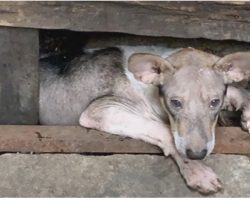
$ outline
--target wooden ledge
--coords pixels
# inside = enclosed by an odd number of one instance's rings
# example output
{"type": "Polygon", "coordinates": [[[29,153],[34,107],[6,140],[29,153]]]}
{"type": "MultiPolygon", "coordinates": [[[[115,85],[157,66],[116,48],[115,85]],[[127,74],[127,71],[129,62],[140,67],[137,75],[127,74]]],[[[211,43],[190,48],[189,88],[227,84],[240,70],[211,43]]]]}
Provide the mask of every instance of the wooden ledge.
{"type": "MultiPolygon", "coordinates": [[[[24,126],[2,125],[0,128],[0,152],[18,152],[29,153],[29,152],[40,153],[110,153],[155,154],[160,154],[161,150],[157,147],[143,142],[141,141],[128,138],[124,138],[98,131],[77,126],[24,126]]],[[[250,135],[237,127],[218,127],[216,137],[216,145],[214,153],[235,154],[250,154],[250,135]]]]}
{"type": "Polygon", "coordinates": [[[193,1],[185,2],[186,1],[179,2],[175,1],[171,2],[147,1],[137,1],[91,2],[87,1],[79,2],[57,2],[52,1],[40,2],[16,2],[9,1],[5,2],[0,2],[0,26],[17,27],[43,29],[65,29],[77,31],[98,32],[115,32],[149,36],[166,36],[186,38],[205,38],[219,40],[231,39],[250,42],[250,20],[249,16],[250,2],[241,1],[235,2],[226,1],[222,2],[193,1]]]}

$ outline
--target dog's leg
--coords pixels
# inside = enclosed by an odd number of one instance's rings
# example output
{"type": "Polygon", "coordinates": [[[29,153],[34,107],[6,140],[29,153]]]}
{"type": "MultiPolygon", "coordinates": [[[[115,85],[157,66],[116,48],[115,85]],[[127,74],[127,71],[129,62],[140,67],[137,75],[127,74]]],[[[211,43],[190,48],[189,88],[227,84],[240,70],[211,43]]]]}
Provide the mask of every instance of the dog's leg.
{"type": "Polygon", "coordinates": [[[249,134],[250,132],[250,101],[247,106],[246,106],[242,112],[241,119],[241,125],[244,130],[248,131],[249,134]]]}
{"type": "Polygon", "coordinates": [[[176,161],[181,173],[189,187],[203,193],[209,193],[218,191],[221,187],[220,183],[215,173],[210,168],[206,166],[200,161],[185,159],[177,153],[174,144],[173,139],[168,126],[161,122],[152,120],[142,109],[136,109],[134,104],[126,100],[115,97],[104,97],[93,102],[89,106],[82,114],[80,118],[80,124],[85,127],[92,128],[118,135],[127,136],[135,139],[139,139],[158,146],[163,150],[165,156],[171,155],[176,161]]]}
{"type": "Polygon", "coordinates": [[[233,87],[234,86],[229,86],[227,90],[227,93],[225,98],[223,107],[231,111],[236,110],[242,110],[241,122],[242,128],[250,133],[250,94],[247,90],[239,88],[233,87]]]}
{"type": "Polygon", "coordinates": [[[172,138],[169,133],[168,127],[159,121],[154,120],[142,115],[151,115],[146,113],[142,114],[143,110],[133,105],[131,101],[118,97],[112,96],[108,96],[96,100],[90,104],[86,110],[82,113],[79,121],[80,125],[88,128],[92,128],[103,131],[122,136],[129,137],[136,139],[140,139],[149,143],[159,146],[163,151],[167,157],[170,153],[171,148],[169,147],[172,142],[172,138]]]}

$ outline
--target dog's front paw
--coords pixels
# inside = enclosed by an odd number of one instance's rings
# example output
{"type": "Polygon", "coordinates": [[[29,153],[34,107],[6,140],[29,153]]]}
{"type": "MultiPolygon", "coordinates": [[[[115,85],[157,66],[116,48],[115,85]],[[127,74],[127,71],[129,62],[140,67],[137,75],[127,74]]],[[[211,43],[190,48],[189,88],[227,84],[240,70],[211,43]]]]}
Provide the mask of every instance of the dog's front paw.
{"type": "Polygon", "coordinates": [[[186,182],[189,187],[198,191],[201,193],[206,194],[214,193],[219,191],[222,187],[219,179],[212,169],[206,166],[199,161],[189,160],[184,162],[182,167],[180,169],[183,176],[186,182]]]}
{"type": "Polygon", "coordinates": [[[249,133],[250,133],[250,109],[247,109],[243,110],[243,112],[241,118],[241,125],[243,129],[249,133]]]}
{"type": "Polygon", "coordinates": [[[241,120],[241,125],[243,129],[244,130],[248,132],[249,134],[250,132],[250,119],[248,120],[241,120]]]}

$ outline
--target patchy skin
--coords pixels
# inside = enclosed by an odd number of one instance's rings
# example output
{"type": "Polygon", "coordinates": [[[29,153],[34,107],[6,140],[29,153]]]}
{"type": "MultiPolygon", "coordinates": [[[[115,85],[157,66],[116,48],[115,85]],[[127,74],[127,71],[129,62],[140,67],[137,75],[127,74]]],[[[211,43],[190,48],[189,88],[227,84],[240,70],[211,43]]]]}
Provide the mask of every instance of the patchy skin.
{"type": "Polygon", "coordinates": [[[102,50],[98,50],[93,53],[87,53],[78,58],[76,58],[61,71],[55,66],[48,65],[47,63],[42,63],[41,67],[40,98],[39,100],[40,108],[39,116],[41,124],[54,125],[77,125],[79,120],[80,115],[90,102],[99,97],[110,94],[115,90],[116,82],[120,82],[120,79],[126,79],[122,66],[122,52],[117,48],[109,48],[102,50]]]}
{"type": "MultiPolygon", "coordinates": [[[[190,48],[178,50],[154,47],[122,47],[90,50],[61,69],[48,63],[42,64],[40,75],[40,123],[50,125],[75,125],[79,124],[85,127],[93,128],[113,134],[125,136],[141,140],[156,145],[162,149],[165,156],[172,156],[179,167],[182,175],[188,186],[202,193],[218,192],[222,188],[217,175],[200,161],[190,159],[201,159],[210,154],[214,146],[214,131],[219,112],[222,108],[225,93],[225,83],[239,81],[239,77],[248,78],[248,67],[242,61],[239,67],[235,61],[226,71],[220,70],[219,65],[224,66],[223,58],[190,48]],[[181,108],[177,111],[170,102],[171,98],[177,98],[181,103],[181,108]],[[220,100],[217,108],[212,111],[209,107],[213,98],[220,100]],[[203,149],[207,150],[204,155],[203,149]]],[[[223,107],[232,107],[231,102],[238,105],[243,111],[242,119],[246,125],[250,124],[250,106],[248,95],[238,90],[226,93],[226,103],[223,107]],[[243,98],[236,98],[237,94],[243,98]]],[[[241,57],[242,53],[226,56],[226,61],[241,57]]],[[[247,53],[242,57],[246,58],[247,53]]]]}

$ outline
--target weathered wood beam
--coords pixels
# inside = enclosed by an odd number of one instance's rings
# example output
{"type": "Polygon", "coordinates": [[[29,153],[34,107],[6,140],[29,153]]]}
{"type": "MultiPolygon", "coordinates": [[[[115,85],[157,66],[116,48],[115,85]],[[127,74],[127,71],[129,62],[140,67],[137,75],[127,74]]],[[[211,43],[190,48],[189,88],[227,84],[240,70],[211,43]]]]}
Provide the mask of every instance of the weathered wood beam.
{"type": "Polygon", "coordinates": [[[118,32],[150,36],[167,36],[187,38],[206,38],[219,40],[232,39],[242,41],[250,41],[250,2],[239,1],[235,2],[224,1],[224,2],[206,2],[201,1],[185,2],[161,2],[151,1],[113,2],[90,2],[87,1],[83,2],[0,2],[0,26],[23,27],[50,29],[66,29],[78,31],[90,31],[113,32],[118,32]]]}
{"type": "Polygon", "coordinates": [[[38,72],[39,46],[38,31],[33,29],[15,28],[0,27],[0,101],[0,124],[38,124],[38,95],[39,91],[38,72]]]}
{"type": "MultiPolygon", "coordinates": [[[[29,153],[27,152],[44,153],[118,153],[141,153],[160,154],[161,150],[155,146],[145,143],[141,141],[117,136],[94,130],[90,129],[86,129],[78,126],[18,126],[4,125],[0,127],[0,152],[22,152],[29,153]]],[[[250,154],[250,135],[239,128],[235,127],[218,127],[216,137],[216,145],[214,153],[235,154],[250,154]]]]}

